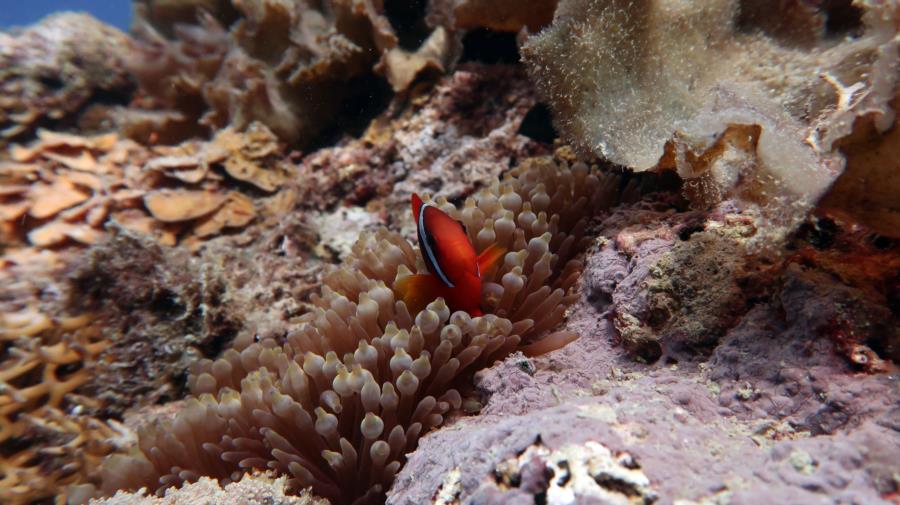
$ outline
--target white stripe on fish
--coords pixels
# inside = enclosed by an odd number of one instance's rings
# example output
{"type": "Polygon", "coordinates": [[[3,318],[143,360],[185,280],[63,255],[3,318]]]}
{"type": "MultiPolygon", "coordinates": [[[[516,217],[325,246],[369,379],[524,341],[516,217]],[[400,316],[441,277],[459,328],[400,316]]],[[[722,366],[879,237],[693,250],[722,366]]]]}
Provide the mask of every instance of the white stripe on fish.
{"type": "Polygon", "coordinates": [[[425,259],[433,268],[440,280],[450,288],[455,287],[440,267],[435,254],[431,247],[431,245],[427,239],[427,235],[425,227],[425,208],[434,206],[429,203],[423,203],[420,208],[419,212],[418,227],[419,242],[420,246],[425,252],[425,259]]]}

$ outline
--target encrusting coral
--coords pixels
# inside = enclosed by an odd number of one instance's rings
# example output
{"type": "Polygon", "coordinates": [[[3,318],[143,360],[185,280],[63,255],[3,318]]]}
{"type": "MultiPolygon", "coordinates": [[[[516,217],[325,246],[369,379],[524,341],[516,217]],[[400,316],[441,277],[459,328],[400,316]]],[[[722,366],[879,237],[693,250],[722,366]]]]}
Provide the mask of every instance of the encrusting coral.
{"type": "Polygon", "coordinates": [[[562,0],[552,26],[526,41],[521,53],[542,98],[552,107],[559,132],[576,147],[636,170],[674,168],[686,181],[685,190],[695,203],[706,208],[732,196],[758,204],[769,221],[790,230],[803,219],[844,168],[841,141],[857,126],[869,124],[877,135],[885,134],[896,117],[890,103],[897,96],[898,34],[898,5],[891,1],[788,2],[723,0],[699,2],[673,2],[654,0],[562,0]]]}
{"type": "Polygon", "coordinates": [[[314,310],[301,317],[300,327],[279,340],[242,338],[218,360],[198,362],[188,382],[195,396],[177,416],[140,432],[139,453],[112,457],[105,463],[103,489],[108,494],[120,489],[165,488],[207,476],[234,482],[245,471],[270,469],[289,476],[288,487],[296,491],[311,486],[316,493],[337,503],[366,503],[381,496],[422,433],[442,424],[447,414],[461,405],[460,387],[477,371],[518,349],[532,356],[559,348],[577,336],[570,332],[548,333],[563,320],[582,265],[575,257],[585,244],[584,232],[591,215],[609,208],[618,190],[618,177],[594,175],[584,163],[559,166],[548,158],[528,159],[503,180],[477,193],[459,210],[439,198],[438,206],[465,224],[476,251],[497,243],[510,250],[494,272],[484,272],[483,305],[488,314],[474,319],[463,312],[452,313],[440,298],[413,315],[392,289],[398,279],[426,269],[416,249],[399,234],[385,230],[363,234],[343,266],[325,276],[321,296],[313,296],[314,310]]]}

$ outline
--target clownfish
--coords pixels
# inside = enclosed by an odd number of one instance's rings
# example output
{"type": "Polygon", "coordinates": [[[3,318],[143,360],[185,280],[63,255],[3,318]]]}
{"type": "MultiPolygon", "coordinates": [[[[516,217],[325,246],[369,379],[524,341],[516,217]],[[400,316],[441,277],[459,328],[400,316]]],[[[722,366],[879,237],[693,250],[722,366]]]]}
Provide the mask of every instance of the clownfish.
{"type": "Polygon", "coordinates": [[[411,200],[420,249],[429,274],[416,274],[400,279],[395,287],[411,312],[415,314],[436,298],[443,297],[450,309],[465,311],[475,318],[484,315],[481,306],[482,284],[482,273],[488,271],[507,251],[495,243],[478,255],[466,232],[464,225],[430,203],[424,203],[417,194],[413,194],[411,200]]]}

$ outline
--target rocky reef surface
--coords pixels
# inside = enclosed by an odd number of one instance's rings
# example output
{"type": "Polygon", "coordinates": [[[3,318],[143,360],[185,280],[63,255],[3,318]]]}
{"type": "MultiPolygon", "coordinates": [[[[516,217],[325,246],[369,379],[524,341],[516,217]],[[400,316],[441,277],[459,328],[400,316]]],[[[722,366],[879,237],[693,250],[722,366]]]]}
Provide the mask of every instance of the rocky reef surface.
{"type": "Polygon", "coordinates": [[[434,0],[429,1],[135,0],[135,27],[128,35],[81,14],[58,13],[29,28],[0,34],[1,142],[0,165],[0,503],[157,504],[217,503],[564,504],[899,503],[900,499],[900,160],[895,111],[900,97],[900,6],[893,0],[802,1],[434,0]],[[452,312],[442,299],[415,313],[396,287],[410,273],[425,272],[408,203],[413,192],[428,197],[463,224],[477,252],[497,242],[507,250],[498,267],[484,273],[483,318],[452,312]]]}

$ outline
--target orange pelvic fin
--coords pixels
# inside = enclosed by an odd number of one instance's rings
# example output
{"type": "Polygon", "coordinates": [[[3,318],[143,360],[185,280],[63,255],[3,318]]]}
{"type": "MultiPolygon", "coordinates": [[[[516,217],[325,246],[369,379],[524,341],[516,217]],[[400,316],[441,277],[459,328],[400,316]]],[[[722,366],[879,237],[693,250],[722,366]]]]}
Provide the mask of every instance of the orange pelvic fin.
{"type": "Polygon", "coordinates": [[[407,308],[413,317],[430,303],[439,297],[444,296],[445,286],[438,277],[430,274],[416,274],[402,278],[395,283],[395,288],[407,306],[407,308]]]}
{"type": "Polygon", "coordinates": [[[479,272],[483,275],[489,271],[507,252],[505,248],[500,246],[497,244],[493,244],[482,252],[478,257],[477,261],[479,272]]]}

